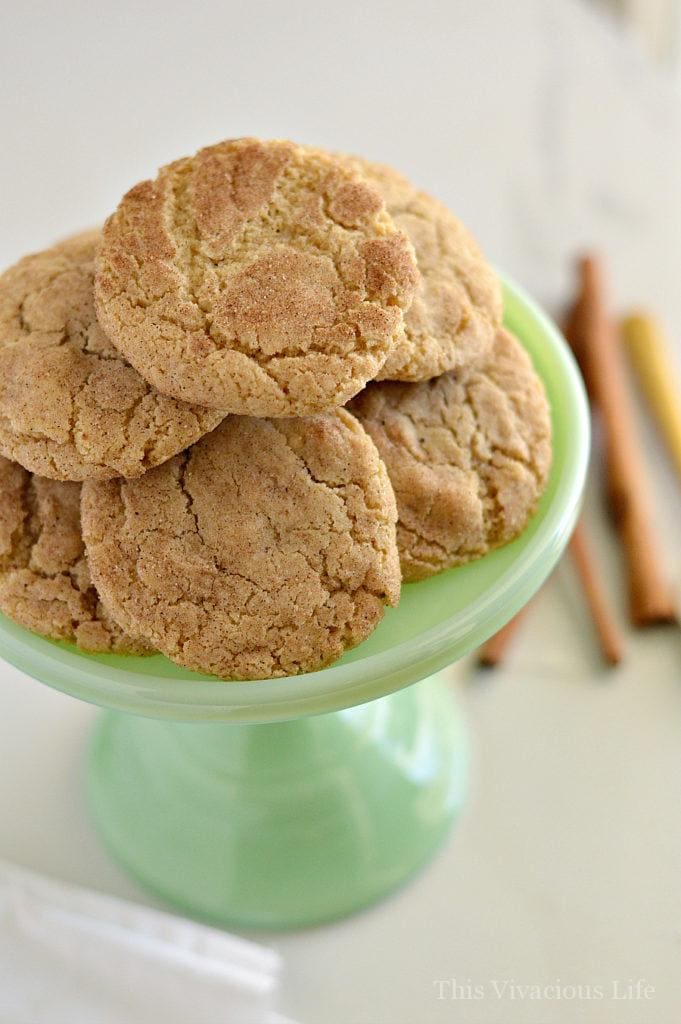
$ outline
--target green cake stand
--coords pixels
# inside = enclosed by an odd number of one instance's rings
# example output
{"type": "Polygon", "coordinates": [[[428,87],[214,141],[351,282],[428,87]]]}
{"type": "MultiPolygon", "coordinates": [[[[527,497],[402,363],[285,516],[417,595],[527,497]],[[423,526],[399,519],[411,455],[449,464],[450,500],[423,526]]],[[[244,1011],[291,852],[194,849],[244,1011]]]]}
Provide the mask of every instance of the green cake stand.
{"type": "Polygon", "coordinates": [[[289,678],[249,682],[221,681],[182,670],[161,657],[90,656],[32,635],[0,616],[0,653],[8,661],[31,676],[66,693],[104,707],[91,747],[87,783],[92,814],[102,837],[114,856],[145,886],[186,913],[223,925],[262,928],[290,928],[333,919],[364,907],[402,883],[432,855],[458,813],[465,792],[467,759],[465,731],[443,674],[447,666],[481,644],[521,608],[545,580],[564,549],[578,514],[588,461],[589,419],[583,386],[570,353],[556,328],[518,287],[505,284],[505,322],[527,348],[545,384],[552,408],[555,453],[551,478],[537,514],[520,539],[486,557],[423,582],[405,586],[399,607],[390,611],[369,639],[326,670],[289,678]]]}

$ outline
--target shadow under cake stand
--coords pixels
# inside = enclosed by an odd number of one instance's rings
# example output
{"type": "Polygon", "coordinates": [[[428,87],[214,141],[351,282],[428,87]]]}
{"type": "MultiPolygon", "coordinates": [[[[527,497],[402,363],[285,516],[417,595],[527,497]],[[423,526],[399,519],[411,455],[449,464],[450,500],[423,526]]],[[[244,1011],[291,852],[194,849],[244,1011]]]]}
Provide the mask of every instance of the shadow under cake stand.
{"type": "Polygon", "coordinates": [[[523,342],[544,382],[552,409],[554,458],[550,481],[537,513],[519,540],[476,561],[404,588],[399,608],[389,610],[375,634],[328,669],[299,676],[253,682],[225,682],[187,672],[159,656],[143,658],[85,654],[29,633],[0,615],[0,654],[25,673],[68,694],[104,707],[91,745],[87,781],[91,812],[103,839],[113,854],[142,884],[184,912],[222,925],[284,929],[329,920],[362,908],[404,882],[434,852],[459,810],[466,786],[467,752],[465,732],[442,670],[486,640],[527,602],[551,571],[565,547],[578,515],[588,461],[589,421],[584,389],[570,353],[554,326],[518,287],[505,283],[505,323],[523,342]]]}

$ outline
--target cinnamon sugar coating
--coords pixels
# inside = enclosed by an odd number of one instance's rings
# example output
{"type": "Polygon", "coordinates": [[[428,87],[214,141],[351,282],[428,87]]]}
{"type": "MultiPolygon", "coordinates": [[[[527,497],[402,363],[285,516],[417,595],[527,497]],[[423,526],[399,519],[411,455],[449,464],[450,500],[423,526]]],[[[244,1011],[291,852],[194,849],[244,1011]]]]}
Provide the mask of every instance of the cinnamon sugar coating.
{"type": "Polygon", "coordinates": [[[395,534],[396,506],[387,473],[372,442],[357,421],[342,409],[334,413],[302,419],[259,419],[232,416],[188,451],[135,481],[88,482],[83,486],[82,515],[89,560],[96,585],[120,621],[180,665],[226,678],[253,679],[295,674],[322,668],[370,634],[382,618],[385,604],[395,604],[399,598],[400,575],[395,534]]]}
{"type": "Polygon", "coordinates": [[[0,277],[0,452],[29,470],[54,479],[71,480],[139,475],[180,451],[217,425],[221,418],[218,412],[163,396],[132,368],[110,343],[95,318],[93,286],[95,249],[100,233],[91,231],[59,243],[47,250],[24,257],[0,277]]]}
{"type": "Polygon", "coordinates": [[[334,157],[287,142],[235,139],[214,145],[162,168],[155,180],[142,182],[129,191],[105,226],[96,279],[97,316],[116,346],[143,375],[164,393],[228,412],[262,416],[306,415],[344,404],[381,370],[395,343],[418,280],[412,246],[392,222],[377,189],[334,157]]]}
{"type": "Polygon", "coordinates": [[[397,533],[403,579],[411,582],[482,556],[518,536],[528,523],[547,482],[551,461],[551,430],[549,410],[543,387],[525,351],[510,333],[500,329],[488,357],[477,366],[421,383],[382,382],[369,385],[349,406],[375,442],[395,490],[399,518],[397,533]]]}
{"type": "Polygon", "coordinates": [[[414,187],[406,178],[390,167],[355,157],[346,159],[378,188],[397,227],[403,230],[414,246],[419,274],[419,284],[394,348],[378,375],[378,379],[421,381],[463,367],[481,358],[490,348],[502,319],[502,298],[499,282],[467,228],[441,202],[414,187]]]}
{"type": "Polygon", "coordinates": [[[73,641],[88,651],[136,654],[150,653],[145,644],[126,635],[105,609],[91,581],[80,526],[80,484],[52,480],[33,475],[18,465],[0,456],[0,610],[23,627],[55,640],[73,641]]]}

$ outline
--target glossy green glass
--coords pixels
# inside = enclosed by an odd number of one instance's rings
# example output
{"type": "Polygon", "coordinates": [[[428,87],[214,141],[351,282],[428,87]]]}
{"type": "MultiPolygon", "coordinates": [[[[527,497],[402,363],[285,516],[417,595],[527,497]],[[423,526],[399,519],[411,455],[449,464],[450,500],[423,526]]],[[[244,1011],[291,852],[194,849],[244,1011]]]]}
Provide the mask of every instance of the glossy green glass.
{"type": "Polygon", "coordinates": [[[466,745],[463,727],[446,686],[436,677],[389,697],[331,714],[261,725],[182,724],[111,713],[104,715],[94,738],[89,779],[92,810],[102,837],[126,867],[150,889],[188,913],[222,924],[266,928],[295,927],[327,920],[358,910],[398,885],[431,855],[461,805],[466,783],[466,745]]]}
{"type": "Polygon", "coordinates": [[[545,384],[552,407],[554,458],[550,481],[535,518],[517,541],[475,562],[403,589],[402,599],[369,639],[328,669],[295,677],[249,682],[226,682],[188,672],[159,656],[146,659],[88,655],[32,635],[0,616],[0,654],[31,676],[79,698],[113,709],[103,716],[92,747],[89,788],[94,817],[111,850],[141,881],[187,912],[234,926],[289,927],[328,919],[355,910],[391,889],[423,863],[446,831],[460,803],[465,773],[465,746],[456,712],[440,678],[403,690],[433,674],[482,643],[531,597],[556,563],[574,526],[583,490],[589,451],[589,419],[583,387],[569,350],[555,328],[519,288],[505,284],[505,321],[526,346],[545,384]]]}

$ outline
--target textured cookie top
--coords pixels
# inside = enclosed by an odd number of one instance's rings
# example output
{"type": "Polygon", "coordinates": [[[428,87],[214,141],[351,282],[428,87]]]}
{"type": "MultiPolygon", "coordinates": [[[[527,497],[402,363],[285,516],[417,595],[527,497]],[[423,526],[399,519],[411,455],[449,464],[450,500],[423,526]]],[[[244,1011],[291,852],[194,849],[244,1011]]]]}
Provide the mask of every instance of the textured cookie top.
{"type": "Polygon", "coordinates": [[[386,603],[395,604],[399,598],[400,574],[395,535],[396,505],[389,479],[372,442],[356,420],[342,409],[333,413],[302,419],[259,420],[232,416],[187,452],[134,481],[87,482],[83,487],[82,524],[94,580],[119,619],[179,664],[228,678],[247,679],[289,675],[321,668],[364,639],[379,623],[386,603]]]}
{"type": "Polygon", "coordinates": [[[387,468],[397,499],[399,519],[397,533],[403,577],[410,582],[481,556],[489,550],[510,541],[524,529],[546,484],[551,462],[551,426],[545,391],[525,351],[507,330],[499,330],[490,353],[479,367],[420,383],[381,382],[372,384],[349,405],[375,442],[387,468]]]}
{"type": "Polygon", "coordinates": [[[288,142],[236,139],[211,146],[161,169],[155,181],[144,181],[129,191],[105,226],[96,279],[97,314],[110,337],[136,368],[162,392],[229,412],[261,416],[307,415],[343,404],[377,374],[392,349],[417,282],[412,245],[394,225],[377,190],[339,160],[288,142]]]}
{"type": "Polygon", "coordinates": [[[0,278],[0,452],[32,471],[55,479],[74,480],[138,475],[192,443],[220,422],[219,412],[173,400],[155,390],[123,358],[109,342],[96,320],[93,295],[94,255],[98,232],[88,232],[19,261],[0,278]]]}
{"type": "Polygon", "coordinates": [[[502,318],[502,301],[499,283],[468,230],[445,206],[427,194],[419,191],[406,179],[392,168],[354,157],[346,159],[377,186],[396,225],[404,231],[414,245],[420,277],[420,282],[394,349],[377,378],[416,381],[428,379],[478,360],[490,347],[502,318]]]}
{"type": "Polygon", "coordinates": [[[91,582],[80,527],[80,484],[50,480],[33,475],[18,465],[0,456],[0,610],[20,625],[55,640],[75,641],[84,649],[96,652],[147,653],[146,645],[128,638],[104,609],[91,582]]]}

